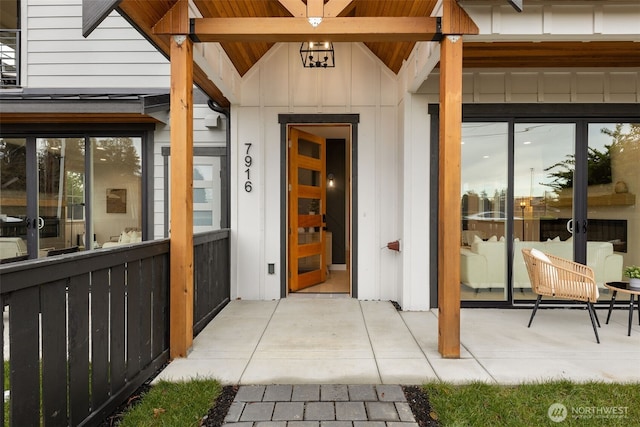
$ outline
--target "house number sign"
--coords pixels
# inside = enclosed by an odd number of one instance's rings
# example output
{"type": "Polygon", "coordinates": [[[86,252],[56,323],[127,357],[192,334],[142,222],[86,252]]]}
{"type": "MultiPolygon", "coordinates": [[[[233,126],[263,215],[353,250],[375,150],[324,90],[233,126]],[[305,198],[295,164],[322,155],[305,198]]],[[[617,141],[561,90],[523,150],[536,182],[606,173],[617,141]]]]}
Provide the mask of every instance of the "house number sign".
{"type": "Polygon", "coordinates": [[[244,160],[244,164],[246,168],[245,172],[246,178],[244,185],[245,192],[250,193],[252,190],[253,185],[251,179],[251,169],[253,162],[252,156],[250,154],[250,150],[252,146],[252,143],[245,143],[246,149],[244,160]]]}

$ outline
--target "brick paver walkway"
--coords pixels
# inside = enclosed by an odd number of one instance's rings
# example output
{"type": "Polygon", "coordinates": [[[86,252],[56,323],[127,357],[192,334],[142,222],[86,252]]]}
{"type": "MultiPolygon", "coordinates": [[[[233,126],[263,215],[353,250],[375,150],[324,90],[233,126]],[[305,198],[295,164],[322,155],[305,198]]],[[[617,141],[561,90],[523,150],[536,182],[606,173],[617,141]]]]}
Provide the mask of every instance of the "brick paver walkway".
{"type": "Polygon", "coordinates": [[[401,387],[395,385],[257,385],[255,386],[241,386],[238,391],[225,419],[225,426],[230,427],[418,427],[401,387]]]}

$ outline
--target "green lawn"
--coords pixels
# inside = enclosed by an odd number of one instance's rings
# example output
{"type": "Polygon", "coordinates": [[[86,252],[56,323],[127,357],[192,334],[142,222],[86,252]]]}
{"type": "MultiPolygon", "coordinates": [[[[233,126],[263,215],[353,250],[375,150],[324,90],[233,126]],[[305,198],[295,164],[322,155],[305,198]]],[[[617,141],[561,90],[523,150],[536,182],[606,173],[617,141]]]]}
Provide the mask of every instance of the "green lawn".
{"type": "Polygon", "coordinates": [[[140,402],[127,412],[119,426],[124,427],[178,426],[184,427],[199,426],[201,420],[209,411],[222,389],[221,385],[215,380],[198,379],[187,382],[173,383],[162,381],[153,386],[140,402]]]}
{"type": "Polygon", "coordinates": [[[614,384],[597,382],[575,383],[568,381],[554,381],[513,386],[496,385],[483,383],[472,383],[464,385],[455,385],[439,382],[428,383],[423,386],[432,407],[433,417],[437,419],[443,427],[464,426],[511,426],[515,427],[530,426],[625,426],[638,425],[640,418],[640,384],[614,384]],[[553,404],[552,414],[557,416],[557,421],[552,421],[548,413],[553,404]]]}

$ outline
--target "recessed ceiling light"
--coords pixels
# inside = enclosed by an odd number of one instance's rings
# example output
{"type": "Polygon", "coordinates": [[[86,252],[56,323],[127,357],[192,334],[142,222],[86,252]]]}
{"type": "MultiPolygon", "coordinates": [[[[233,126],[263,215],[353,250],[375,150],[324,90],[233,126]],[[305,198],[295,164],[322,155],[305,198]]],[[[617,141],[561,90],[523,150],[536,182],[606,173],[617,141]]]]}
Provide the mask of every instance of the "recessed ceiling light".
{"type": "Polygon", "coordinates": [[[523,143],[524,145],[528,145],[532,143],[531,141],[524,141],[523,143]]]}
{"type": "Polygon", "coordinates": [[[487,155],[484,155],[483,158],[485,159],[487,159],[491,156],[487,155]]]}

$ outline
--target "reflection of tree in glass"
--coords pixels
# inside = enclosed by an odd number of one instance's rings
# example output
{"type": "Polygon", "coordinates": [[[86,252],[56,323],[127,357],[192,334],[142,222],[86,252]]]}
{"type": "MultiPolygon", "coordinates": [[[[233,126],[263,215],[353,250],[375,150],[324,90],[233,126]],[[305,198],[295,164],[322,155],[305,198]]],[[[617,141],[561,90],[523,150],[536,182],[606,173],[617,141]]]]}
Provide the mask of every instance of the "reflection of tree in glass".
{"type": "MultiPolygon", "coordinates": [[[[612,145],[605,145],[603,151],[588,146],[588,185],[606,184],[611,182],[611,149],[612,145]]],[[[545,173],[557,167],[560,170],[547,174],[553,181],[549,183],[541,183],[541,185],[548,186],[556,190],[560,190],[573,187],[575,163],[575,155],[566,155],[566,159],[544,169],[545,173]]]]}
{"type": "Polygon", "coordinates": [[[141,172],[141,165],[140,158],[131,138],[125,137],[117,137],[113,138],[104,138],[97,141],[94,156],[100,160],[97,164],[104,166],[109,166],[109,168],[121,173],[129,174],[133,175],[140,176],[141,172]]]}
{"type": "Polygon", "coordinates": [[[76,172],[68,172],[66,176],[66,186],[65,190],[67,195],[74,197],[79,197],[79,199],[74,199],[72,203],[78,203],[82,201],[84,194],[84,183],[83,174],[76,172]]]}
{"type": "Polygon", "coordinates": [[[14,190],[23,191],[26,187],[26,152],[23,140],[16,143],[9,139],[4,139],[0,144],[0,186],[1,190],[6,191],[14,190]]]}
{"type": "Polygon", "coordinates": [[[606,128],[601,129],[602,133],[612,137],[612,143],[611,150],[615,150],[615,152],[621,153],[627,150],[640,150],[640,123],[633,123],[629,124],[630,129],[627,133],[623,129],[624,124],[618,123],[613,130],[606,128]]]}

